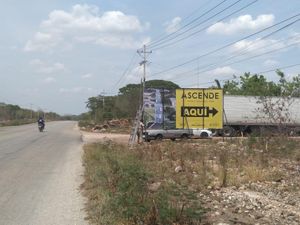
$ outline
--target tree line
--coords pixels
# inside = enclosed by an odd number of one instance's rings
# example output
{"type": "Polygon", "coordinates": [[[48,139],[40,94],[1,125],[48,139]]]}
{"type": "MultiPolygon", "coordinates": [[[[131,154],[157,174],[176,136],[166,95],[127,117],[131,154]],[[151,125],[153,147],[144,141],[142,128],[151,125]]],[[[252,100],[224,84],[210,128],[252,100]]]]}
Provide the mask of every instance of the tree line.
{"type": "Polygon", "coordinates": [[[58,114],[53,112],[34,111],[35,110],[21,108],[20,106],[11,104],[1,103],[0,104],[0,125],[15,125],[32,122],[35,122],[39,116],[43,116],[44,117],[48,120],[59,120],[63,118],[58,114]]]}
{"type": "Polygon", "coordinates": [[[239,81],[233,80],[226,81],[223,87],[225,94],[232,95],[256,96],[285,96],[300,97],[300,75],[295,76],[288,80],[286,76],[282,71],[278,70],[277,69],[276,73],[278,77],[278,82],[268,81],[265,76],[256,74],[252,75],[250,73],[246,73],[242,76],[239,77],[239,81]]]}
{"type": "MultiPolygon", "coordinates": [[[[91,97],[87,100],[86,105],[88,112],[80,115],[80,120],[85,120],[97,122],[101,122],[113,119],[129,118],[133,118],[136,114],[137,110],[142,102],[142,91],[143,87],[142,84],[127,84],[127,85],[119,89],[119,93],[114,96],[106,96],[100,95],[91,97]]],[[[145,82],[145,88],[158,88],[173,89],[180,88],[178,85],[170,81],[160,80],[151,80],[145,82]]]]}
{"type": "MultiPolygon", "coordinates": [[[[88,112],[80,115],[80,120],[87,120],[97,122],[101,122],[112,119],[130,118],[134,118],[142,100],[142,84],[127,84],[127,85],[119,89],[119,93],[114,96],[108,96],[100,95],[91,97],[87,100],[86,105],[88,112]]],[[[300,97],[300,75],[295,76],[288,80],[286,76],[282,71],[277,70],[276,73],[278,77],[278,81],[268,81],[264,75],[246,73],[239,77],[234,77],[234,79],[226,81],[223,86],[224,93],[228,95],[260,96],[286,96],[291,95],[294,97],[300,97]]],[[[145,82],[145,88],[158,88],[173,89],[180,88],[180,86],[170,81],[160,80],[151,80],[145,82]]],[[[210,88],[217,88],[214,85],[210,88]]]]}

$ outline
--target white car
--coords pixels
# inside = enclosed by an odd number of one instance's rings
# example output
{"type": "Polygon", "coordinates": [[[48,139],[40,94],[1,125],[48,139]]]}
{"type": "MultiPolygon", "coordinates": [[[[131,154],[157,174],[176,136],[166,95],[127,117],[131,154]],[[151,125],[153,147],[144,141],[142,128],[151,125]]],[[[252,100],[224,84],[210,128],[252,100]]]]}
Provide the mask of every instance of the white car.
{"type": "Polygon", "coordinates": [[[213,136],[213,135],[212,131],[205,129],[192,129],[193,133],[193,137],[196,138],[212,138],[213,136]]]}

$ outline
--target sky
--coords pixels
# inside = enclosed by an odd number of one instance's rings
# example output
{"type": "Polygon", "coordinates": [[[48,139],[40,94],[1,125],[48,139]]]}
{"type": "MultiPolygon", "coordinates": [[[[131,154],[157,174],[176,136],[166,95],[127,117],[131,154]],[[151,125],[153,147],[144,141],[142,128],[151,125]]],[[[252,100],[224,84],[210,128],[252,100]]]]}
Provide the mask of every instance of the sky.
{"type": "Polygon", "coordinates": [[[244,72],[263,73],[270,80],[277,81],[278,77],[274,71],[280,67],[290,79],[300,73],[300,27],[300,0],[283,1],[279,0],[158,0],[80,0],[29,0],[25,1],[15,0],[6,1],[1,0],[0,71],[0,102],[19,105],[25,108],[56,112],[60,114],[79,114],[87,111],[86,102],[89,97],[100,95],[116,95],[119,89],[130,83],[139,83],[143,76],[143,54],[140,50],[146,45],[146,80],[159,79],[170,80],[184,88],[195,87],[205,88],[213,85],[216,78],[222,82],[241,76],[244,72]]]}

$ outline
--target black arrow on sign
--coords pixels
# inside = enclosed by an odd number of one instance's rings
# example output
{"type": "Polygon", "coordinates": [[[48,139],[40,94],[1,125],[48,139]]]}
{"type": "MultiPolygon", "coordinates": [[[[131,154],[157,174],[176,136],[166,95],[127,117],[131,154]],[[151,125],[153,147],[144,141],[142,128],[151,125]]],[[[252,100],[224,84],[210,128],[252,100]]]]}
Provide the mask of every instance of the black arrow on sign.
{"type": "Polygon", "coordinates": [[[213,107],[213,108],[208,110],[208,114],[212,114],[213,118],[218,112],[218,110],[213,107]]]}

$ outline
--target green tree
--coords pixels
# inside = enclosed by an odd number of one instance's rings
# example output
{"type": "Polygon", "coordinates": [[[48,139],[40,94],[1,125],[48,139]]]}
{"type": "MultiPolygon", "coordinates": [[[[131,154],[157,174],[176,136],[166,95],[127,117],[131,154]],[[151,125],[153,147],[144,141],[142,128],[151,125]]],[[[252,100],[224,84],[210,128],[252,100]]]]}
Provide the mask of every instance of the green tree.
{"type": "Polygon", "coordinates": [[[289,81],[287,80],[285,75],[282,71],[278,70],[276,72],[279,77],[279,82],[278,86],[280,87],[280,91],[281,91],[280,95],[285,96],[291,95],[295,97],[299,97],[300,95],[300,74],[297,74],[299,75],[293,77],[291,81],[289,81]]]}
{"type": "MultiPolygon", "coordinates": [[[[99,95],[94,97],[90,97],[86,103],[86,106],[89,110],[89,114],[92,120],[97,122],[111,119],[116,118],[133,118],[135,115],[137,110],[141,103],[142,99],[142,84],[129,84],[119,89],[118,95],[114,96],[103,96],[99,95]]],[[[171,81],[157,80],[152,80],[145,82],[145,88],[161,88],[172,89],[179,88],[179,86],[171,81]]]]}
{"type": "Polygon", "coordinates": [[[224,87],[223,86],[225,94],[236,95],[257,96],[279,96],[281,92],[281,87],[277,84],[272,81],[267,81],[265,77],[261,75],[256,74],[252,75],[250,73],[246,73],[242,76],[240,76],[240,81],[229,81],[225,82],[224,87]]]}

